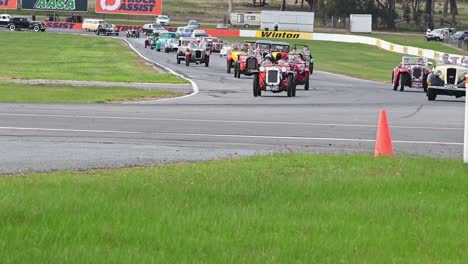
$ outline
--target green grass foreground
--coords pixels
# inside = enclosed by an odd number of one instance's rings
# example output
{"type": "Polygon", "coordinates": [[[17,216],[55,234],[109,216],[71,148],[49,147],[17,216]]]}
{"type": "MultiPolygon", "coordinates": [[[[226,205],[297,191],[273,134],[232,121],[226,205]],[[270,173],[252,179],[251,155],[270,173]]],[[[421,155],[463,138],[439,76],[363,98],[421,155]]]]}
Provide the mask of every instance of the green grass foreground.
{"type": "Polygon", "coordinates": [[[0,72],[0,77],[11,78],[25,78],[71,80],[82,80],[124,82],[184,83],[188,82],[171,74],[157,73],[151,65],[147,64],[136,54],[127,47],[122,41],[107,37],[87,36],[68,34],[61,34],[44,32],[38,33],[28,31],[18,32],[0,31],[0,46],[5,47],[0,52],[3,66],[0,72]]]}
{"type": "Polygon", "coordinates": [[[409,157],[385,158],[374,159],[370,156],[335,156],[288,154],[196,163],[85,172],[63,172],[0,177],[0,259],[2,263],[441,263],[463,263],[467,260],[468,166],[459,161],[409,157]]]}

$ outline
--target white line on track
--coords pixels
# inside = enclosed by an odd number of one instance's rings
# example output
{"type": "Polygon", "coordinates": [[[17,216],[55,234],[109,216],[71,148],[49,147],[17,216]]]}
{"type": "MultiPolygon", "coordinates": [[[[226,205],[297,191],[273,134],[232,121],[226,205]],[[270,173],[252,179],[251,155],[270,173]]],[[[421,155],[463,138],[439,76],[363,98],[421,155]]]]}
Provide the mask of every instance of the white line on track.
{"type": "MultiPolygon", "coordinates": [[[[198,85],[192,80],[175,72],[175,71],[167,67],[148,58],[143,55],[133,47],[133,46],[128,40],[124,39],[125,42],[129,45],[131,49],[135,52],[141,57],[147,61],[152,63],[158,66],[159,67],[163,68],[173,74],[183,79],[187,80],[191,83],[193,91],[191,94],[183,96],[171,98],[161,99],[155,100],[158,102],[171,100],[185,98],[193,96],[199,93],[198,85]]],[[[142,104],[149,103],[154,103],[154,101],[145,101],[141,102],[138,103],[142,104]]],[[[132,102],[133,105],[137,102],[132,102]]]]}
{"type": "MultiPolygon", "coordinates": [[[[0,130],[10,130],[33,131],[63,132],[86,133],[97,133],[120,134],[138,134],[161,135],[186,136],[212,137],[223,138],[242,138],[265,139],[282,140],[280,139],[297,140],[326,141],[338,141],[361,142],[374,142],[376,141],[373,139],[333,138],[303,137],[279,136],[257,135],[242,135],[226,134],[182,133],[156,132],[125,131],[107,130],[91,130],[69,129],[47,128],[39,128],[17,127],[0,127],[0,130]]],[[[463,143],[453,142],[424,141],[413,141],[397,140],[393,140],[393,143],[414,144],[439,145],[463,145],[463,143]]]]}
{"type": "MultiPolygon", "coordinates": [[[[43,117],[66,118],[100,119],[119,120],[149,121],[167,121],[190,122],[224,123],[243,124],[252,124],[275,125],[290,125],[313,126],[322,126],[345,127],[359,127],[376,128],[378,125],[364,124],[351,124],[329,123],[319,123],[297,122],[264,121],[233,120],[200,119],[171,118],[160,118],[138,117],[109,116],[78,115],[70,115],[48,114],[20,114],[0,113],[0,116],[8,116],[31,117],[43,117]]],[[[438,127],[416,126],[403,126],[393,125],[389,128],[413,129],[436,130],[463,130],[463,127],[438,127]]]]}

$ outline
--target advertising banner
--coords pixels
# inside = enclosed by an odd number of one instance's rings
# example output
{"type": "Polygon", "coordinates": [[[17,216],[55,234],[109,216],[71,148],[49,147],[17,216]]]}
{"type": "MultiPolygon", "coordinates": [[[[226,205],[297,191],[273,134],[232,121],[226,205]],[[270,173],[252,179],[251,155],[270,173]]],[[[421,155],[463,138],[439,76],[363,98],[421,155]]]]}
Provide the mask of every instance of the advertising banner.
{"type": "Polygon", "coordinates": [[[17,9],[17,0],[0,0],[0,9],[17,9]]]}
{"type": "Polygon", "coordinates": [[[161,15],[162,11],[162,0],[96,0],[96,4],[95,11],[97,13],[125,14],[136,15],[147,15],[154,16],[161,15]]]}
{"type": "Polygon", "coordinates": [[[74,12],[88,12],[88,0],[22,0],[21,9],[26,10],[32,10],[51,11],[74,12]]]}

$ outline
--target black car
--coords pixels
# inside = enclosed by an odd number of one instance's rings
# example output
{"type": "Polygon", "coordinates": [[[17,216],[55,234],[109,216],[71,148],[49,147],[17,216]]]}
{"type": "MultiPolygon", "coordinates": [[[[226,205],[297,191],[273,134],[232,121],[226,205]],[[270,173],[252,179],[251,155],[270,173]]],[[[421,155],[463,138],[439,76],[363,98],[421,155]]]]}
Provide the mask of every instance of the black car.
{"type": "Polygon", "coordinates": [[[107,35],[105,36],[113,35],[118,36],[119,34],[119,33],[114,26],[114,25],[109,24],[105,23],[104,24],[100,24],[97,29],[96,32],[97,35],[107,35]]]}
{"type": "Polygon", "coordinates": [[[463,30],[465,31],[458,31],[450,37],[457,40],[463,40],[468,37],[468,30],[463,30]]]}
{"type": "Polygon", "coordinates": [[[11,31],[19,30],[24,29],[30,29],[35,31],[36,32],[42,31],[43,33],[46,29],[46,25],[42,22],[38,21],[32,21],[31,19],[22,17],[12,17],[7,25],[7,28],[11,31]]]}

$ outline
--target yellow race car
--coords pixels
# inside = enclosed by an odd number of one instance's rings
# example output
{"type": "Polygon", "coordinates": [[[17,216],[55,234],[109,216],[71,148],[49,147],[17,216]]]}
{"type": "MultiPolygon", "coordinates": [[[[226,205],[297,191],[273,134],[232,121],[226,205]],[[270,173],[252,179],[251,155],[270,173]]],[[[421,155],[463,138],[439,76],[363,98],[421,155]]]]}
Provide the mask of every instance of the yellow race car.
{"type": "Polygon", "coordinates": [[[247,53],[248,54],[253,52],[253,48],[251,43],[247,41],[245,42],[235,42],[231,43],[231,45],[230,52],[227,57],[227,73],[231,73],[231,69],[236,65],[238,61],[240,56],[247,53]]]}

